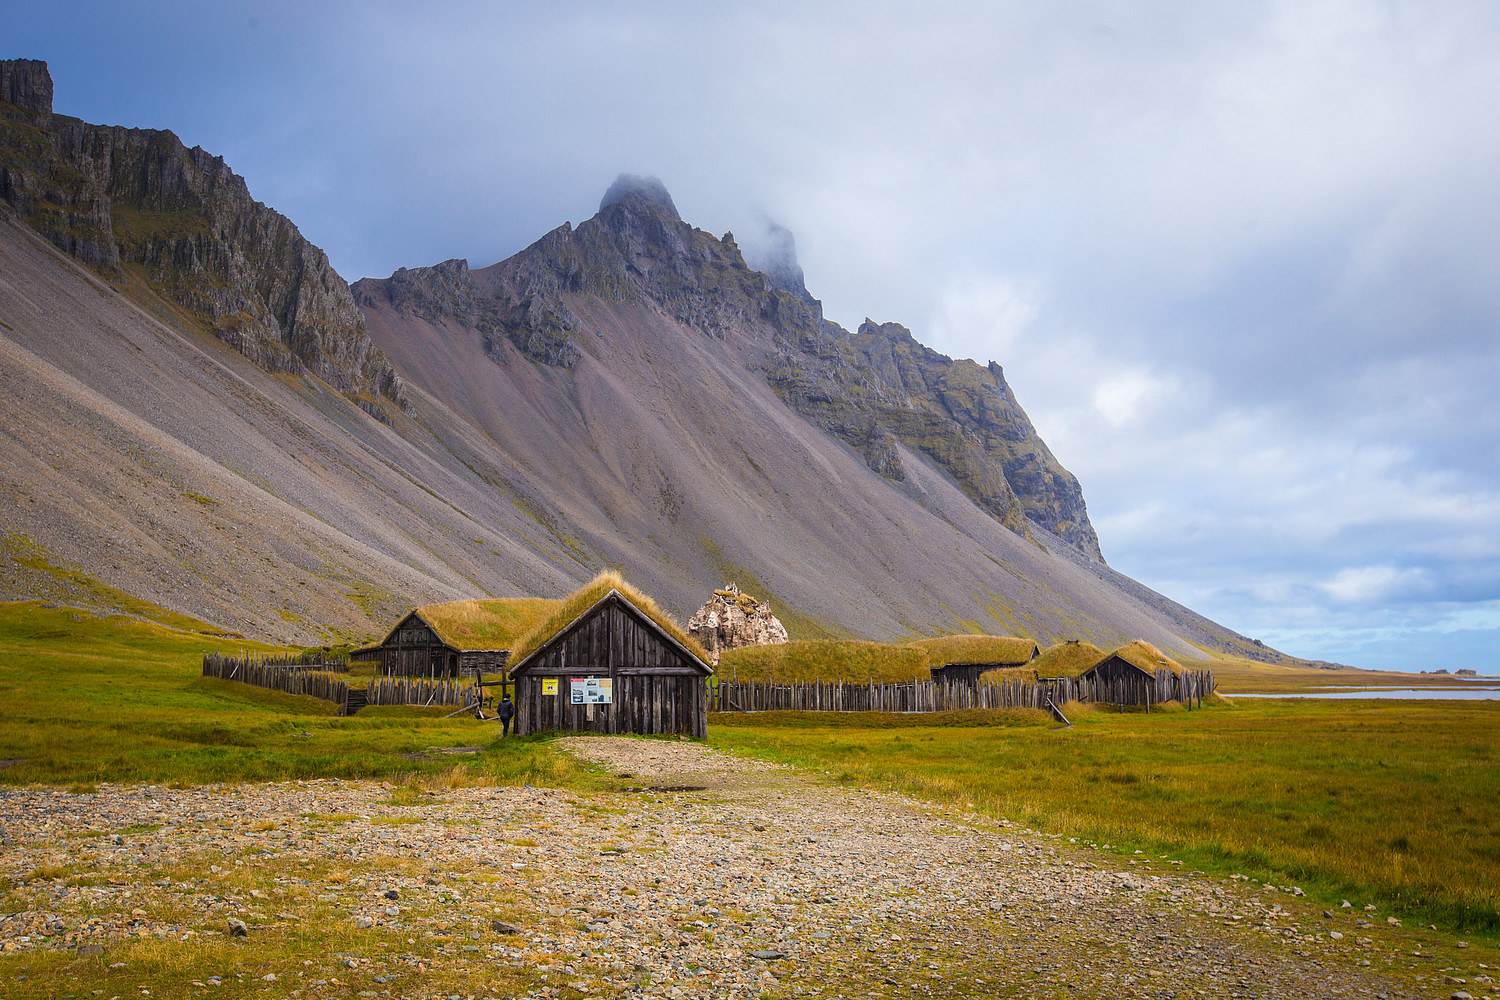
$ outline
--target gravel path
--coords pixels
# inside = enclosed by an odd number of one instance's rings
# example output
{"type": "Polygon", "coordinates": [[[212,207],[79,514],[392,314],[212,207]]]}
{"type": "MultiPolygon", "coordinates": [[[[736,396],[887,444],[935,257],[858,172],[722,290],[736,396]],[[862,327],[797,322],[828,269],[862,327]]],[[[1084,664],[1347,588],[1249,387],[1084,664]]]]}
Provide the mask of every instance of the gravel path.
{"type": "Polygon", "coordinates": [[[193,996],[532,997],[987,996],[1064,997],[1438,997],[1490,995],[1495,952],[1445,939],[1423,939],[1360,910],[1321,911],[1289,888],[1209,878],[1157,859],[1129,858],[893,796],[830,787],[799,771],[726,755],[695,743],[579,736],[557,744],[621,779],[628,791],[592,794],[532,788],[445,788],[416,805],[387,783],[320,781],[179,789],[104,785],[92,796],[39,788],[0,792],[0,874],[10,886],[0,906],[0,994],[89,997],[95,989],[193,996]],[[32,966],[51,952],[68,959],[43,990],[32,966]],[[231,920],[244,921],[247,937],[230,942],[231,920]]]}

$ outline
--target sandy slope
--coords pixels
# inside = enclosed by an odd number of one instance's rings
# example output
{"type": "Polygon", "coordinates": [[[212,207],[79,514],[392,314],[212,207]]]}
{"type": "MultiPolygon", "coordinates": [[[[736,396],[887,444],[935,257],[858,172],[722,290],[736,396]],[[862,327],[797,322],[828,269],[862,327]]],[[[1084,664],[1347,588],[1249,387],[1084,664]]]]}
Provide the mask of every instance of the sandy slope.
{"type": "MultiPolygon", "coordinates": [[[[908,482],[894,485],[872,473],[858,456],[790,411],[746,363],[765,344],[709,338],[645,306],[574,297],[568,305],[587,324],[583,360],[572,371],[532,363],[514,352],[490,359],[478,334],[374,307],[365,310],[373,340],[389,353],[411,386],[412,412],[384,426],[314,379],[267,375],[157,300],[114,289],[11,221],[0,221],[0,482],[9,499],[0,518],[12,555],[33,541],[55,565],[73,565],[122,590],[252,635],[306,641],[375,634],[413,603],[478,595],[559,594],[604,566],[616,566],[682,617],[727,578],[770,599],[797,634],[849,633],[876,638],[971,627],[1050,638],[1082,636],[1103,644],[1136,635],[1174,652],[1190,652],[1185,641],[1233,641],[1227,633],[1137,585],[1130,594],[1113,573],[1043,537],[1027,542],[982,513],[923,457],[903,450],[908,482]]],[[[56,580],[6,557],[0,597],[69,596],[56,580]]]]}

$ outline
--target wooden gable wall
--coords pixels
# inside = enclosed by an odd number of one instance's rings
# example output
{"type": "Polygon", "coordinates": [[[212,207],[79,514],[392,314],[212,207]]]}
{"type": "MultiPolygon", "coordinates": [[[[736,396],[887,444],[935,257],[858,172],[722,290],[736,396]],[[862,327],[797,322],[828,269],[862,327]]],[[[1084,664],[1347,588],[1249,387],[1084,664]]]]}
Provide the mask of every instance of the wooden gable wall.
{"type": "Polygon", "coordinates": [[[706,735],[708,691],[706,668],[666,637],[655,623],[617,596],[605,600],[530,657],[515,676],[518,733],[556,730],[619,733],[706,735]],[[591,678],[609,678],[613,701],[608,704],[573,705],[571,701],[571,681],[591,678]],[[544,693],[550,680],[554,693],[544,693]]]}

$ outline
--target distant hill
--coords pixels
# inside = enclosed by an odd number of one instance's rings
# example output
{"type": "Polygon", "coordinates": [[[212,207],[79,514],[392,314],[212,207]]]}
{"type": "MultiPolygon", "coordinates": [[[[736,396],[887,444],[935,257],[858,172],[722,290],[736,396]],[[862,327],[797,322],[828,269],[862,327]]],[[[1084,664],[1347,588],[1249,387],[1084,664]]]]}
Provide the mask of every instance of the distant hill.
{"type": "Polygon", "coordinates": [[[613,566],[683,619],[716,586],[732,580],[770,602],[795,639],[848,635],[887,640],[966,630],[1113,644],[1138,636],[1178,656],[1209,649],[1278,657],[1104,565],[1079,486],[1039,439],[998,366],[952,360],[922,346],[901,326],[868,322],[852,334],[825,320],[791,259],[764,273],[748,267],[729,233],[719,238],[684,223],[659,183],[622,177],[590,220],[556,229],[510,259],[480,270],[456,259],[346,286],[288,220],[250,198],[246,184],[217,159],[162,132],[96,127],[52,114],[45,65],[11,60],[0,74],[0,465],[12,503],[0,515],[4,597],[42,596],[109,604],[113,588],[257,637],[312,642],[377,635],[410,605],[477,596],[555,596],[613,566]]]}

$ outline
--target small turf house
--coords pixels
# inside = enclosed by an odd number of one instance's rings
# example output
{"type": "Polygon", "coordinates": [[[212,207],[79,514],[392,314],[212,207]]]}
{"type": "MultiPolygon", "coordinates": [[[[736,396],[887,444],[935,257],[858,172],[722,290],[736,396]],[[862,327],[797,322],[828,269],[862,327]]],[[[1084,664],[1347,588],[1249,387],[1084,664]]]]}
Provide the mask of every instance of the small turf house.
{"type": "Polygon", "coordinates": [[[1095,664],[1079,674],[1080,679],[1092,685],[1097,693],[1096,700],[1113,704],[1150,704],[1164,699],[1157,695],[1158,683],[1183,674],[1183,667],[1154,646],[1142,640],[1135,640],[1112,651],[1095,664]]]}
{"type": "Polygon", "coordinates": [[[515,685],[518,734],[557,730],[615,733],[706,735],[709,678],[713,671],[702,648],[650,600],[615,574],[604,574],[564,600],[515,646],[507,675],[515,685]]]}
{"type": "Polygon", "coordinates": [[[379,644],[353,651],[353,659],[378,662],[381,675],[438,679],[470,678],[503,672],[517,639],[530,630],[563,602],[555,600],[521,598],[459,601],[418,607],[401,620],[379,644]]]}
{"type": "Polygon", "coordinates": [[[927,649],[931,663],[930,672],[932,681],[950,681],[977,684],[984,673],[993,670],[1021,667],[1035,659],[1041,651],[1034,640],[1023,638],[981,635],[954,635],[922,640],[911,645],[927,649]]]}

